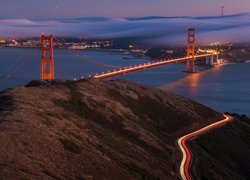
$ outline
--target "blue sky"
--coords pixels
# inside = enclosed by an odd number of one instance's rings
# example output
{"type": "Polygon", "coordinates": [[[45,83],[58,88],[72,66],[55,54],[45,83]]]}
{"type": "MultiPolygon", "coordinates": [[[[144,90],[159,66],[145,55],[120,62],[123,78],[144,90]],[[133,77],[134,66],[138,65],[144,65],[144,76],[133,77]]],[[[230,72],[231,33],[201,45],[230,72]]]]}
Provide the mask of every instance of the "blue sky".
{"type": "Polygon", "coordinates": [[[225,9],[225,14],[232,14],[244,12],[250,12],[250,0],[1,0],[0,11],[0,17],[3,18],[61,18],[98,16],[113,17],[128,17],[151,16],[195,16],[220,15],[220,5],[224,3],[225,9]]]}

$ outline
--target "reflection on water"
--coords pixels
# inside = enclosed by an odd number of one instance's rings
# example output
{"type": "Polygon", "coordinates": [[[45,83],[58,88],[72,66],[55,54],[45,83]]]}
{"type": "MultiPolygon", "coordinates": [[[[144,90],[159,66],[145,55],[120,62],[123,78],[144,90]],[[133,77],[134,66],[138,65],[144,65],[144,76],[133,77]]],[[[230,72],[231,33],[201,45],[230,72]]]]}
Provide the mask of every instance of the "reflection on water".
{"type": "Polygon", "coordinates": [[[160,89],[167,91],[171,91],[175,88],[179,86],[184,84],[188,84],[190,88],[191,93],[194,94],[196,93],[197,87],[199,84],[199,80],[203,73],[192,73],[194,74],[189,74],[186,76],[173,82],[168,83],[168,84],[163,85],[158,88],[162,88],[160,89]]]}
{"type": "Polygon", "coordinates": [[[176,88],[177,88],[181,86],[185,86],[189,92],[189,93],[193,95],[197,94],[197,91],[200,85],[200,81],[203,76],[205,76],[213,71],[213,73],[216,73],[219,77],[220,69],[223,66],[219,66],[212,69],[207,69],[200,71],[196,73],[188,74],[185,76],[175,81],[167,83],[168,84],[164,84],[160,86],[159,87],[159,88],[165,91],[172,91],[176,88]]]}
{"type": "Polygon", "coordinates": [[[232,64],[221,66],[198,73],[188,75],[174,82],[171,82],[160,86],[161,89],[185,96],[190,98],[223,112],[227,111],[241,113],[246,114],[250,116],[250,85],[249,81],[250,77],[249,68],[250,70],[250,64],[244,63],[246,64],[232,64]]]}

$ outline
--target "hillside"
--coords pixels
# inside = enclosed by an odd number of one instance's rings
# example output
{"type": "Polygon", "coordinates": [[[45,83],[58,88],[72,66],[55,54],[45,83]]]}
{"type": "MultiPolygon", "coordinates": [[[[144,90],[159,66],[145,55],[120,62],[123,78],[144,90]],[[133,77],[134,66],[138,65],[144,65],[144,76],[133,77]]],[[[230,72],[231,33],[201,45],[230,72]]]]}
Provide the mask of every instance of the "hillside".
{"type": "Polygon", "coordinates": [[[0,174],[3,179],[23,178],[34,179],[139,179],[178,179],[177,165],[180,161],[180,153],[175,144],[176,139],[180,136],[223,118],[222,115],[202,105],[183,97],[141,85],[121,80],[109,81],[102,81],[94,79],[89,79],[76,82],[55,82],[51,83],[35,81],[30,83],[27,87],[6,90],[0,92],[0,174]]]}
{"type": "Polygon", "coordinates": [[[246,44],[242,45],[235,45],[231,47],[229,48],[231,49],[225,49],[221,56],[222,58],[230,61],[231,62],[236,62],[238,63],[248,61],[250,60],[250,49],[249,44],[246,44]]]}
{"type": "Polygon", "coordinates": [[[204,180],[209,179],[224,180],[246,180],[250,179],[250,171],[249,173],[250,165],[250,140],[249,142],[250,134],[250,120],[246,117],[237,115],[234,121],[227,125],[202,136],[189,143],[191,149],[195,157],[193,165],[193,174],[196,179],[204,180]]]}

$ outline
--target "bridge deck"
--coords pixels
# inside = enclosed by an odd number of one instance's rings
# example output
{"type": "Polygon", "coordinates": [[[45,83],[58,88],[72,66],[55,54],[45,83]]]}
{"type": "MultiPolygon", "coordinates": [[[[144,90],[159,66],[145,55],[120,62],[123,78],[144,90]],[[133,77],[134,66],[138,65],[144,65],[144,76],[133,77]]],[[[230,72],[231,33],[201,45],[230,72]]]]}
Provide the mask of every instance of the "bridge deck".
{"type": "MultiPolygon", "coordinates": [[[[130,66],[129,68],[126,67],[122,69],[118,70],[114,70],[113,72],[109,72],[98,75],[96,75],[93,77],[100,79],[104,79],[116,76],[123,75],[133,72],[142,70],[156,67],[168,64],[177,63],[187,61],[187,60],[193,58],[191,57],[184,57],[182,58],[172,59],[170,60],[168,59],[155,62],[144,63],[144,64],[133,66],[134,67],[130,66]]],[[[205,54],[203,55],[197,55],[196,54],[195,59],[199,58],[210,57],[208,56],[212,56],[215,54],[205,54]]]]}

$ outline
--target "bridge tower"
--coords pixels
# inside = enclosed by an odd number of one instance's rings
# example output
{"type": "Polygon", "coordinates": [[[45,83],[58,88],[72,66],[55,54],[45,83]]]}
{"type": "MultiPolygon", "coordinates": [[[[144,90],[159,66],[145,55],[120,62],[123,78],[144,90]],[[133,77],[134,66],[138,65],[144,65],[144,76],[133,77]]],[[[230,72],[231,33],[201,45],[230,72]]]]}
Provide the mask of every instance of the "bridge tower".
{"type": "Polygon", "coordinates": [[[195,32],[196,32],[195,28],[188,28],[188,40],[187,53],[187,57],[189,57],[191,58],[187,60],[187,64],[186,71],[189,73],[194,73],[195,71],[195,63],[194,65],[195,57],[195,32]]]}
{"type": "Polygon", "coordinates": [[[44,80],[48,79],[50,80],[54,80],[54,58],[53,41],[53,37],[52,35],[48,36],[45,36],[43,33],[41,37],[42,56],[42,62],[41,75],[41,79],[44,80]]]}

